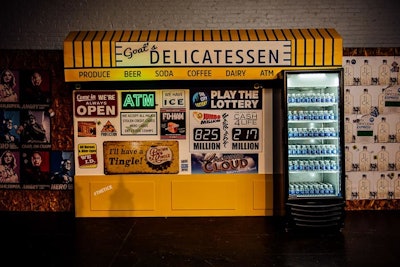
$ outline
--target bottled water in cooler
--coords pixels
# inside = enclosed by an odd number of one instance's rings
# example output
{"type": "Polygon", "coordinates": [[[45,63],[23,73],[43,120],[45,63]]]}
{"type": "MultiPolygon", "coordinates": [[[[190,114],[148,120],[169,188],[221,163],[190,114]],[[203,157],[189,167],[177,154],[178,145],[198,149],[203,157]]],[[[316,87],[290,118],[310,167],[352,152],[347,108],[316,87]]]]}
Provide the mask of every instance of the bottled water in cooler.
{"type": "Polygon", "coordinates": [[[330,195],[334,195],[335,193],[334,187],[333,185],[329,183],[317,182],[293,182],[289,184],[289,195],[292,196],[298,195],[299,196],[315,196],[330,195]]]}

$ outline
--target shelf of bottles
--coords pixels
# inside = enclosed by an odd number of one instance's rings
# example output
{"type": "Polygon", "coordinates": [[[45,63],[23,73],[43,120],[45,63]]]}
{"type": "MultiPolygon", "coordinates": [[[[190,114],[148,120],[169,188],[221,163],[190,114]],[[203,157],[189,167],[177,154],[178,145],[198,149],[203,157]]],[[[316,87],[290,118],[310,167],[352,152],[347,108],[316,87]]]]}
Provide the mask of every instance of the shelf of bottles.
{"type": "Polygon", "coordinates": [[[338,87],[288,87],[287,101],[288,139],[288,161],[289,183],[289,198],[326,197],[333,196],[337,196],[340,192],[339,170],[340,166],[340,151],[339,137],[340,125],[338,117],[339,113],[338,100],[338,87]]]}

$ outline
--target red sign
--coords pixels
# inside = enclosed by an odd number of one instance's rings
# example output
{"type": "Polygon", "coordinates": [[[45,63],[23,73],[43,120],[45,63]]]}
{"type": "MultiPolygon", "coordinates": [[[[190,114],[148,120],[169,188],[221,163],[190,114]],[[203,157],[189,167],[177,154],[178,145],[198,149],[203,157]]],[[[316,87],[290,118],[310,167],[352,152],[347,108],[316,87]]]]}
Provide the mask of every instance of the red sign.
{"type": "Polygon", "coordinates": [[[75,117],[117,117],[117,92],[113,91],[76,91],[74,95],[75,117]]]}

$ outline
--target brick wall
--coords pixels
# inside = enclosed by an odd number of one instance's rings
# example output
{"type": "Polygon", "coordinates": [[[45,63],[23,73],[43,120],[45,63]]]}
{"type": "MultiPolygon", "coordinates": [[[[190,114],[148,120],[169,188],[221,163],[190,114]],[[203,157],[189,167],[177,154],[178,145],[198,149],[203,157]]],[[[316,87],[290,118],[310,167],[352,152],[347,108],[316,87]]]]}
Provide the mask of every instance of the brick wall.
{"type": "Polygon", "coordinates": [[[75,30],[90,30],[181,29],[246,29],[267,28],[271,29],[292,28],[334,28],[343,36],[343,47],[400,47],[400,27],[397,26],[400,19],[400,1],[396,0],[289,0],[223,0],[129,0],[97,0],[76,1],[58,0],[11,0],[2,4],[2,14],[0,18],[0,49],[62,49],[64,39],[69,32],[75,30]]]}

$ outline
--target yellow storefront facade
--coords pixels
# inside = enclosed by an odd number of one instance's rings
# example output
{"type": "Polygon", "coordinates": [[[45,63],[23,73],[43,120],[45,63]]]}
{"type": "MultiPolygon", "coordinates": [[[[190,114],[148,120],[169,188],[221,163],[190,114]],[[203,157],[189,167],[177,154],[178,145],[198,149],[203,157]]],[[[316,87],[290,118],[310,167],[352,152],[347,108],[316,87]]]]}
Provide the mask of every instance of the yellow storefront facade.
{"type": "Polygon", "coordinates": [[[304,70],[341,68],[342,62],[342,37],[333,29],[257,29],[251,30],[91,31],[70,32],[64,43],[64,60],[65,80],[74,91],[75,207],[77,217],[242,216],[270,216],[281,213],[278,203],[282,194],[279,189],[282,176],[274,172],[274,157],[280,155],[280,151],[274,151],[274,122],[273,106],[281,103],[274,103],[273,91],[279,89],[278,75],[284,70],[304,70]]]}

